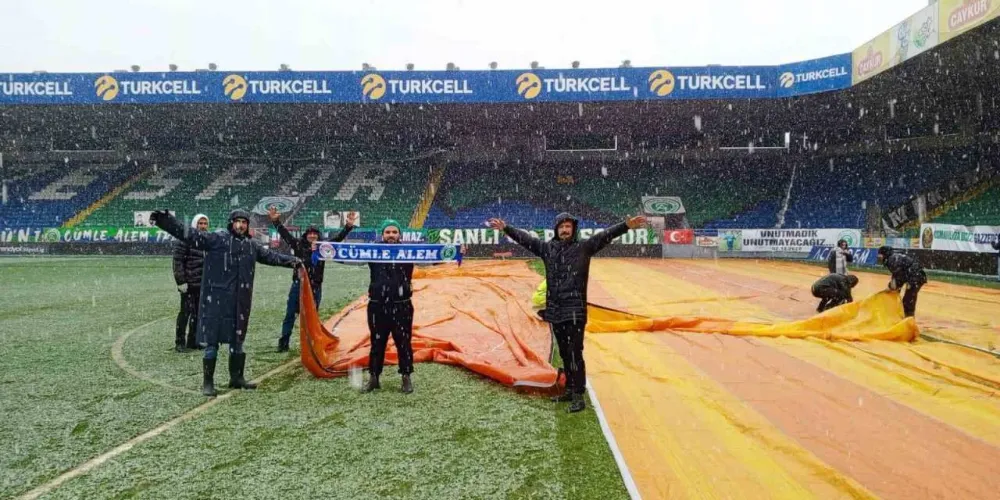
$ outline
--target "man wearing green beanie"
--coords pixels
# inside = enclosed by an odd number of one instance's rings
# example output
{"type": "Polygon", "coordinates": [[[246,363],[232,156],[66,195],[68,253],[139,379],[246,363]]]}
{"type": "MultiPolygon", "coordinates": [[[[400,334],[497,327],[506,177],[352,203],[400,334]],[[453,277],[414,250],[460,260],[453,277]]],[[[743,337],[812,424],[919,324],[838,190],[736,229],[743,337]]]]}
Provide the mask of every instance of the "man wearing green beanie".
{"type": "MultiPolygon", "coordinates": [[[[376,263],[368,263],[370,271],[369,301],[367,307],[367,315],[371,344],[369,360],[370,379],[364,389],[365,393],[380,389],[380,379],[388,340],[391,335],[396,347],[399,372],[402,376],[402,393],[413,393],[411,377],[413,370],[413,352],[411,342],[414,310],[411,302],[412,292],[412,278],[414,263],[376,263]]],[[[401,244],[401,225],[396,221],[388,218],[380,225],[378,234],[382,244],[401,244]]]]}

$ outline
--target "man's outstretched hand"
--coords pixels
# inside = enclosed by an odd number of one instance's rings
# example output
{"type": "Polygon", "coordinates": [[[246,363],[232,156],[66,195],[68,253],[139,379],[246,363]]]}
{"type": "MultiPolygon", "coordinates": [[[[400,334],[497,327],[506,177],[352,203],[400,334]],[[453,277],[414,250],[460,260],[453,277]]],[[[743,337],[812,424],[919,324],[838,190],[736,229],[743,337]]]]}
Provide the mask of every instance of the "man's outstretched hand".
{"type": "Polygon", "coordinates": [[[164,220],[169,213],[167,210],[155,210],[150,213],[149,220],[150,224],[155,226],[159,221],[164,220]]]}
{"type": "Polygon", "coordinates": [[[506,227],[506,223],[502,219],[496,218],[491,218],[488,222],[489,227],[493,229],[503,231],[506,227]]]}
{"type": "Polygon", "coordinates": [[[356,225],[358,214],[354,211],[350,211],[347,215],[346,226],[349,227],[353,227],[356,225]]]}
{"type": "Polygon", "coordinates": [[[637,216],[635,217],[628,218],[626,222],[627,226],[631,229],[635,229],[646,225],[647,221],[646,216],[637,216]]]}
{"type": "Polygon", "coordinates": [[[268,208],[268,216],[271,222],[275,223],[279,222],[280,218],[280,216],[277,210],[274,206],[272,206],[268,208]]]}

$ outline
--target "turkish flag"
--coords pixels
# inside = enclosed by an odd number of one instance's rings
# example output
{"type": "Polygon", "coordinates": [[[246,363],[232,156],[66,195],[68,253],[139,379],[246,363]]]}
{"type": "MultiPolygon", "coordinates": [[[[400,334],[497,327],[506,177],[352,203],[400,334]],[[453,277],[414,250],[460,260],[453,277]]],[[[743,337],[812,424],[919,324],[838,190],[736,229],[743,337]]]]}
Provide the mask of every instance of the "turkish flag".
{"type": "Polygon", "coordinates": [[[692,244],[694,239],[694,231],[691,229],[686,229],[682,230],[665,230],[663,240],[665,244],[692,244]]]}

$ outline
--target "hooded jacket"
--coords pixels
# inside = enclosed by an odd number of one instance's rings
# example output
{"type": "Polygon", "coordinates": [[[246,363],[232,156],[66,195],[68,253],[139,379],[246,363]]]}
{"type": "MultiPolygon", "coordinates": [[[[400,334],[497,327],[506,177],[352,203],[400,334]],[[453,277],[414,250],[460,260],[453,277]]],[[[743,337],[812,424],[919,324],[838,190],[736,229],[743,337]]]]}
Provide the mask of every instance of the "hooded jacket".
{"type": "Polygon", "coordinates": [[[890,289],[897,289],[904,284],[914,287],[921,286],[927,282],[926,274],[922,266],[911,256],[900,253],[896,253],[892,247],[884,246],[879,248],[878,253],[883,256],[884,262],[884,266],[888,269],[892,276],[890,283],[890,289]]]}
{"type": "MultiPolygon", "coordinates": [[[[282,240],[291,248],[292,253],[302,261],[312,285],[317,286],[323,284],[325,269],[325,261],[321,260],[314,264],[312,257],[312,244],[305,238],[311,231],[321,236],[316,241],[328,241],[339,242],[344,241],[354,226],[346,226],[331,240],[323,240],[319,229],[311,225],[303,232],[300,238],[295,238],[279,220],[273,223],[282,240]]],[[[293,270],[292,283],[300,281],[298,272],[293,270]]]]}
{"type": "MultiPolygon", "coordinates": [[[[373,263],[368,263],[370,272],[369,299],[370,303],[388,303],[409,301],[412,297],[412,276],[415,264],[409,263],[373,263]]],[[[380,240],[385,228],[392,226],[401,229],[400,224],[395,220],[387,219],[380,225],[378,235],[380,240]]]]}
{"type": "Polygon", "coordinates": [[[250,221],[250,214],[243,210],[235,210],[230,215],[227,229],[214,232],[204,232],[187,228],[170,214],[162,211],[154,212],[152,222],[178,239],[187,242],[192,248],[205,252],[199,310],[197,339],[200,345],[241,342],[245,340],[251,310],[256,263],[274,266],[293,267],[297,259],[290,255],[278,254],[250,238],[249,233],[238,235],[233,231],[233,221],[240,218],[250,221]]]}
{"type": "Polygon", "coordinates": [[[837,246],[832,249],[828,258],[828,268],[830,273],[843,274],[848,274],[847,264],[853,262],[853,256],[850,250],[848,248],[847,250],[840,248],[841,243],[845,242],[845,240],[841,240],[837,242],[837,246]]]}
{"type": "MultiPolygon", "coordinates": [[[[192,248],[190,244],[184,240],[179,239],[174,243],[173,250],[173,261],[172,265],[175,282],[178,286],[186,283],[190,287],[201,287],[202,273],[204,261],[204,251],[196,248],[192,248]]],[[[207,216],[203,214],[198,214],[191,220],[191,228],[196,231],[198,221],[203,218],[208,220],[207,216]]]]}
{"type": "Polygon", "coordinates": [[[547,286],[545,319],[553,324],[571,321],[585,323],[587,319],[587,287],[589,279],[590,259],[618,237],[623,235],[629,230],[625,222],[619,223],[581,242],[578,237],[578,220],[567,212],[557,215],[555,222],[556,235],[550,241],[543,241],[527,231],[508,226],[503,230],[507,236],[543,260],[545,265],[547,286]],[[558,225],[567,221],[573,224],[573,236],[565,241],[558,239],[558,225]]]}
{"type": "Polygon", "coordinates": [[[849,302],[853,302],[852,292],[852,288],[857,285],[859,279],[855,276],[849,276],[836,273],[832,273],[815,282],[811,290],[814,297],[839,300],[845,299],[849,302]]]}

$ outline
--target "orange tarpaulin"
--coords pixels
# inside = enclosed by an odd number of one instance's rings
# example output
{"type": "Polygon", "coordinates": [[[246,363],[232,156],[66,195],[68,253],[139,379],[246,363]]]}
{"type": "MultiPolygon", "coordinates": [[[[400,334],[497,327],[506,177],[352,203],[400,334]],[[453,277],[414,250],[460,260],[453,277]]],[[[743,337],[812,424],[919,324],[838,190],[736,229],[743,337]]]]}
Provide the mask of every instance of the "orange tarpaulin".
{"type": "MultiPolygon", "coordinates": [[[[414,273],[414,322],[412,343],[415,363],[431,361],[462,366],[509,386],[550,387],[555,385],[557,372],[548,362],[552,347],[549,327],[531,310],[529,299],[540,277],[522,263],[468,262],[461,267],[441,266],[416,269],[414,273]]],[[[326,378],[346,375],[349,368],[367,368],[370,344],[366,312],[367,297],[361,297],[324,324],[320,320],[314,306],[310,286],[302,286],[300,298],[302,363],[314,376],[326,378]]],[[[386,355],[386,364],[396,364],[398,356],[391,340],[386,355]]]]}
{"type": "MultiPolygon", "coordinates": [[[[530,300],[539,278],[522,262],[468,262],[463,267],[445,266],[417,268],[414,274],[414,311],[413,345],[415,362],[431,361],[462,366],[509,386],[553,387],[558,373],[548,362],[552,349],[550,329],[531,309],[530,300]]],[[[592,305],[588,306],[589,315],[588,332],[671,331],[774,337],[910,341],[919,333],[913,319],[903,319],[898,294],[884,292],[800,321],[771,324],[754,323],[703,317],[668,317],[652,318],[592,305]]],[[[311,286],[302,286],[300,295],[302,363],[316,377],[328,378],[346,375],[350,368],[367,368],[370,344],[366,312],[367,296],[361,297],[325,323],[321,322],[313,303],[311,286]]],[[[386,354],[386,364],[396,364],[398,356],[391,341],[386,354]]],[[[303,281],[308,284],[308,277],[301,273],[303,281]]]]}

